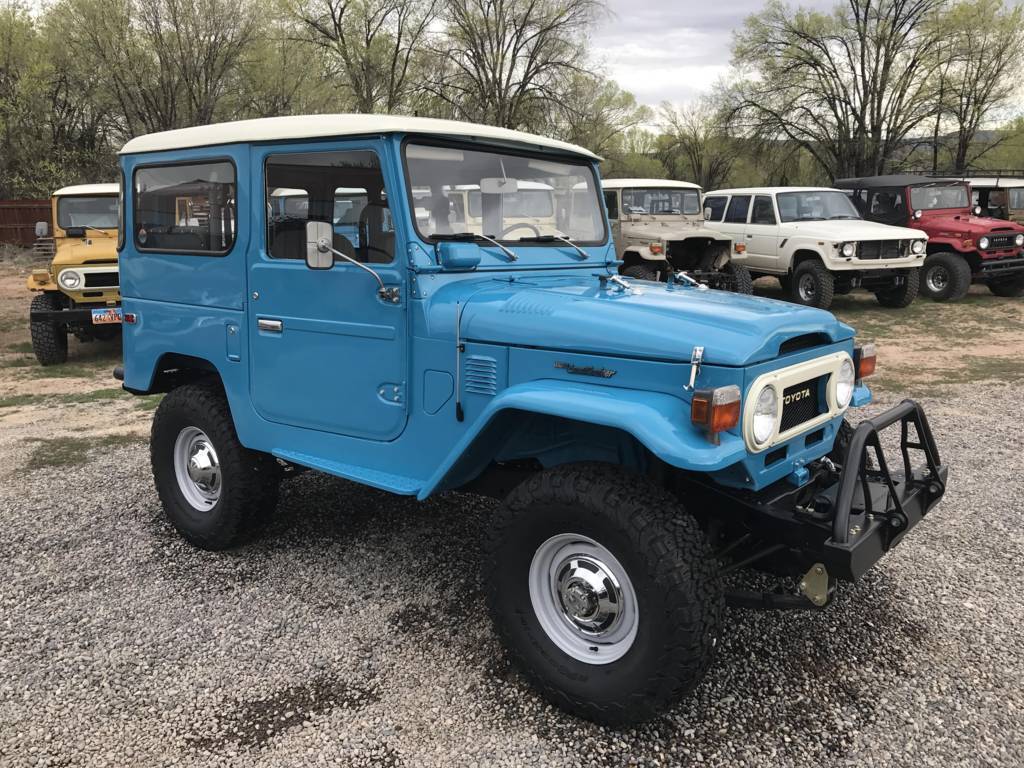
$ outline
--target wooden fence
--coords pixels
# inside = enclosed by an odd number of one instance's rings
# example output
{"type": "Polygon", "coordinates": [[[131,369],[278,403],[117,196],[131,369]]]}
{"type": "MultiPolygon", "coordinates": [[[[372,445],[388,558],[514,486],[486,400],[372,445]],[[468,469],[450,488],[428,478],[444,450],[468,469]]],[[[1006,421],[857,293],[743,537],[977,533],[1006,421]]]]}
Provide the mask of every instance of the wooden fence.
{"type": "Polygon", "coordinates": [[[6,243],[25,246],[32,246],[35,240],[35,224],[39,221],[50,221],[50,202],[46,200],[19,200],[15,201],[0,201],[0,243],[6,243]]]}

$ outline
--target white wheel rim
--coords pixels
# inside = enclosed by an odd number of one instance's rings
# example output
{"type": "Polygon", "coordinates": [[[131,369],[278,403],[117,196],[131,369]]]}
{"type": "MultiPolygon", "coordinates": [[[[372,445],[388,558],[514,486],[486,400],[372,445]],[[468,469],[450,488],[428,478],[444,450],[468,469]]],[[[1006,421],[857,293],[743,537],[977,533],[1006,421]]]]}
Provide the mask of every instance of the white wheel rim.
{"type": "Polygon", "coordinates": [[[562,651],[578,661],[596,665],[611,663],[623,657],[630,649],[636,637],[638,626],[638,607],[635,593],[626,570],[611,552],[591,538],[578,534],[566,533],[553,536],[539,546],[531,562],[529,573],[529,587],[531,602],[537,619],[548,638],[562,651]]]}
{"type": "Polygon", "coordinates": [[[196,427],[187,427],[181,430],[175,441],[173,452],[173,460],[175,475],[179,488],[187,502],[198,511],[208,511],[215,506],[220,497],[222,485],[221,471],[217,454],[212,442],[204,432],[196,427]]]}

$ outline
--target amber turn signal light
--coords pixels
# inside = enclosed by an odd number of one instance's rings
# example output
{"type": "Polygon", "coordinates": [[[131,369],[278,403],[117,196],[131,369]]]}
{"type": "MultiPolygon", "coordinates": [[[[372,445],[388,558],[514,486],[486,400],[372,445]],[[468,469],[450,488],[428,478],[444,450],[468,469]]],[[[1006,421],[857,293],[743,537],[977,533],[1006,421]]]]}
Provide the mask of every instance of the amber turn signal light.
{"type": "Polygon", "coordinates": [[[869,377],[875,373],[876,367],[876,348],[874,344],[867,344],[854,348],[854,362],[857,381],[869,377]]]}
{"type": "Polygon", "coordinates": [[[659,243],[651,243],[649,247],[650,252],[655,255],[663,254],[663,246],[659,243]]]}
{"type": "Polygon", "coordinates": [[[691,404],[691,420],[697,426],[705,430],[713,441],[717,442],[718,433],[734,428],[739,424],[740,414],[740,390],[735,384],[711,389],[701,389],[694,392],[691,404]]]}

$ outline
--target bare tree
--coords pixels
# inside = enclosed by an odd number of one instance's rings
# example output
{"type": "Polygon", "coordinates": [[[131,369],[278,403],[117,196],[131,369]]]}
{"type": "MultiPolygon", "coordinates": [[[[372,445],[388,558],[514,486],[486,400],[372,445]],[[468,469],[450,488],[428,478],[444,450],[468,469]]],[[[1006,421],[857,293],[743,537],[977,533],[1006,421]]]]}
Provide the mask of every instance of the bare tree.
{"type": "Polygon", "coordinates": [[[361,113],[394,112],[406,106],[412,92],[411,72],[416,57],[436,13],[438,0],[298,0],[292,8],[305,29],[306,39],[325,51],[330,76],[351,93],[353,108],[361,113]]]}
{"type": "Polygon", "coordinates": [[[736,159],[736,143],[729,134],[726,120],[721,108],[712,98],[706,97],[680,109],[667,102],[661,105],[660,120],[663,133],[657,155],[672,177],[693,181],[705,189],[715,189],[723,186],[730,174],[736,159]]]}
{"type": "Polygon", "coordinates": [[[770,0],[764,11],[748,19],[734,46],[734,62],[751,75],[732,92],[734,126],[743,132],[793,142],[809,153],[829,176],[879,174],[898,151],[902,151],[918,126],[935,113],[932,73],[939,64],[932,54],[937,32],[925,19],[942,5],[942,0],[847,0],[830,15],[788,7],[777,0],[770,0]]]}
{"type": "Polygon", "coordinates": [[[550,103],[553,125],[552,133],[562,139],[586,147],[598,155],[609,156],[623,150],[624,135],[651,119],[650,109],[637,103],[633,95],[621,89],[615,82],[600,76],[582,73],[572,73],[565,82],[560,97],[550,103]]]}

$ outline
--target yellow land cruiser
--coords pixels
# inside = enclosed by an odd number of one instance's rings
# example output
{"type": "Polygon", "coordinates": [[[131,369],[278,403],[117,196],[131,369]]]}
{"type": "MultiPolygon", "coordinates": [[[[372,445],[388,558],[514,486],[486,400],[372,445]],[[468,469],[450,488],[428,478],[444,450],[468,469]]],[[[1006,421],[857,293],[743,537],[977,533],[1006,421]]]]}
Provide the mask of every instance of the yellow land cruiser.
{"type": "Polygon", "coordinates": [[[56,191],[51,197],[52,238],[49,237],[49,222],[38,222],[36,226],[37,246],[50,246],[53,256],[49,269],[33,269],[27,281],[27,288],[36,293],[31,302],[30,322],[33,351],[42,366],[64,363],[68,358],[68,334],[73,334],[81,341],[104,340],[119,335],[121,324],[117,247],[118,235],[118,184],[90,184],[66,187],[56,191]]]}

